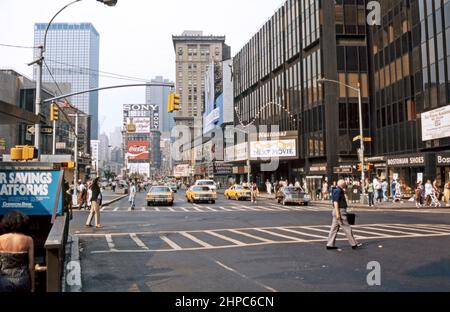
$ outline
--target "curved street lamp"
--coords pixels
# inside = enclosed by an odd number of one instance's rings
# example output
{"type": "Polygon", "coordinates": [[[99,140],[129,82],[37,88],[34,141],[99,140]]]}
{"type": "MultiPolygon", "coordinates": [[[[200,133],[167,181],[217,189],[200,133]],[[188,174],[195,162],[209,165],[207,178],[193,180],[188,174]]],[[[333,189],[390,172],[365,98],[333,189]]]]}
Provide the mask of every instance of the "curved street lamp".
{"type": "MultiPolygon", "coordinates": [[[[42,45],[38,46],[39,52],[39,56],[36,60],[29,64],[29,66],[37,64],[38,68],[37,70],[36,85],[35,115],[40,116],[42,99],[42,67],[44,59],[44,53],[45,51],[48,32],[52,23],[57,16],[68,7],[74,4],[83,1],[81,0],[76,0],[69,3],[63,7],[55,14],[47,25],[46,29],[44,33],[44,39],[42,45]]],[[[35,124],[35,133],[34,144],[37,150],[40,151],[40,124],[39,122],[35,124]]],[[[96,0],[108,6],[114,6],[117,4],[117,0],[96,0]]]]}
{"type": "Polygon", "coordinates": [[[360,143],[360,155],[362,168],[361,179],[361,202],[363,203],[365,199],[365,191],[364,187],[365,179],[365,163],[364,154],[365,150],[364,145],[363,122],[362,108],[362,104],[361,87],[359,83],[357,88],[339,81],[323,78],[321,78],[317,81],[322,84],[326,82],[334,83],[340,85],[342,85],[358,93],[359,109],[359,113],[360,143]]]}

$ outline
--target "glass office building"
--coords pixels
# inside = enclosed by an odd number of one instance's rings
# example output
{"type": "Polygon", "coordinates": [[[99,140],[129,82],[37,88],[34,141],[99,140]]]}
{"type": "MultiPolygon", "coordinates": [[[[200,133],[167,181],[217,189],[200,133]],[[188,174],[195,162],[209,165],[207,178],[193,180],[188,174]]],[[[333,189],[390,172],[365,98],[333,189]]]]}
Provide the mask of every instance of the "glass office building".
{"type": "MultiPolygon", "coordinates": [[[[99,71],[99,35],[97,31],[91,23],[55,23],[50,26],[47,38],[45,54],[45,63],[43,67],[43,82],[53,82],[52,74],[57,83],[70,83],[72,92],[98,88],[99,84],[98,69],[99,71]]],[[[94,92],[75,96],[70,99],[72,104],[82,111],[91,116],[91,137],[94,141],[98,139],[98,93],[94,92]]],[[[42,45],[47,24],[43,23],[36,23],[34,30],[34,46],[42,45]]],[[[38,50],[35,50],[35,58],[37,57],[38,50]]],[[[36,67],[34,73],[34,78],[36,78],[36,67]]]]}

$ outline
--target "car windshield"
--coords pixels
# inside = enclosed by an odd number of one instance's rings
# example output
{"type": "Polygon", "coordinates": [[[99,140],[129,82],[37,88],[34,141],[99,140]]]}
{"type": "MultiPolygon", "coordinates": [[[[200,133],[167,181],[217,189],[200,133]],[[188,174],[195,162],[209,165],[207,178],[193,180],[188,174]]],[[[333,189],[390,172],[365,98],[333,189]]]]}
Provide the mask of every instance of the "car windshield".
{"type": "Polygon", "coordinates": [[[196,186],[198,187],[194,187],[193,186],[192,191],[197,192],[205,192],[210,191],[210,188],[208,187],[196,186]]]}
{"type": "Polygon", "coordinates": [[[199,185],[206,185],[213,186],[215,183],[212,181],[200,181],[196,184],[199,185]]]}
{"type": "Polygon", "coordinates": [[[167,187],[154,187],[150,189],[150,193],[167,193],[172,191],[167,187]]]}
{"type": "Polygon", "coordinates": [[[235,189],[238,190],[242,190],[240,191],[245,190],[249,190],[249,188],[247,187],[240,186],[236,186],[235,189]]]}
{"type": "Polygon", "coordinates": [[[293,188],[289,187],[290,188],[284,188],[283,191],[288,194],[292,194],[301,192],[301,189],[297,188],[293,188]]]}

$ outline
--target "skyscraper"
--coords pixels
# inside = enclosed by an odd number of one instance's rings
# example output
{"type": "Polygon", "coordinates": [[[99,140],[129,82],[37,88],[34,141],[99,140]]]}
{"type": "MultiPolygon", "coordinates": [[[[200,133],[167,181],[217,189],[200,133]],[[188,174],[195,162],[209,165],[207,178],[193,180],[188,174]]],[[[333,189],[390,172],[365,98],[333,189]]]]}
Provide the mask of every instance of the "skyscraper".
{"type": "Polygon", "coordinates": [[[176,57],[176,84],[177,92],[181,98],[181,109],[176,115],[176,123],[193,127],[193,118],[202,116],[203,111],[205,88],[205,73],[209,64],[214,63],[221,62],[224,54],[230,54],[230,48],[225,43],[225,36],[204,36],[202,31],[184,31],[182,36],[172,36],[176,57]]]}
{"type": "MultiPolygon", "coordinates": [[[[158,86],[150,86],[146,88],[146,104],[151,105],[158,105],[159,107],[160,119],[159,130],[163,135],[165,137],[169,137],[171,129],[175,126],[175,123],[173,114],[169,114],[167,105],[168,101],[168,96],[170,91],[170,87],[158,86]]],[[[172,81],[165,79],[161,76],[158,76],[151,80],[152,83],[169,83],[172,81]]]]}
{"type": "MultiPolygon", "coordinates": [[[[70,83],[74,92],[97,88],[99,84],[98,72],[99,68],[99,34],[91,23],[55,23],[50,26],[47,38],[45,54],[45,63],[43,67],[43,82],[53,82],[52,74],[57,83],[70,83]]],[[[70,99],[72,104],[79,109],[87,114],[91,115],[91,138],[95,141],[98,137],[98,93],[94,92],[75,96],[70,99]]],[[[43,38],[47,24],[45,23],[36,23],[34,30],[34,46],[38,46],[43,44],[43,38]]],[[[35,58],[39,57],[37,48],[35,51],[35,58]]],[[[34,75],[35,80],[37,68],[35,66],[34,75]]]]}

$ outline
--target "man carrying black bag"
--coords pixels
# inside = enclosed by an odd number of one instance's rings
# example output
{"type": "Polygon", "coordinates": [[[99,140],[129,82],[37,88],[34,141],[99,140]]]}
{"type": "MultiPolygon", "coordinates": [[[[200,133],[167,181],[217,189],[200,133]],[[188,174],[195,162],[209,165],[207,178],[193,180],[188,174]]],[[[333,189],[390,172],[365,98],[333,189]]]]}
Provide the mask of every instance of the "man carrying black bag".
{"type": "Polygon", "coordinates": [[[337,187],[333,189],[331,196],[332,196],[333,208],[333,220],[328,240],[327,250],[334,250],[338,249],[335,245],[337,235],[341,227],[344,231],[353,249],[357,249],[363,246],[359,243],[354,238],[351,227],[349,223],[347,209],[348,207],[345,195],[346,182],[344,180],[340,180],[337,187]]]}

